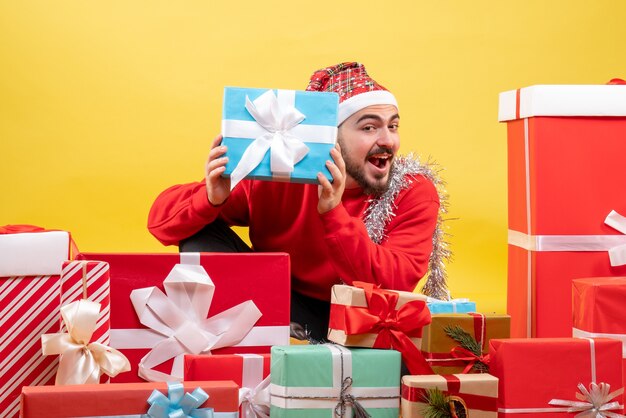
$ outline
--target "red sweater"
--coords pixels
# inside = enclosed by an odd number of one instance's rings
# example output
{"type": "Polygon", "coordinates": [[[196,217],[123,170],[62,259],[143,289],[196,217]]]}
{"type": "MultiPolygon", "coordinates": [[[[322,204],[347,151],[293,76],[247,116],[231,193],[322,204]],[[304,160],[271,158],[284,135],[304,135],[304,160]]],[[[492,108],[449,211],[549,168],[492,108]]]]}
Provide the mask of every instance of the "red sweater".
{"type": "Polygon", "coordinates": [[[395,202],[395,215],[386,227],[386,239],[379,245],[371,242],[362,219],[371,197],[363,194],[360,188],[345,190],[341,204],[321,216],[317,211],[318,185],[245,180],[236,187],[223,205],[215,207],[208,202],[204,181],[174,186],[160,194],[150,210],[148,225],[150,232],[165,245],[176,245],[219,217],[231,225],[249,226],[250,240],[255,251],[268,252],[285,252],[290,254],[292,273],[292,288],[305,295],[329,301],[331,286],[342,281],[349,284],[357,280],[380,284],[383,288],[408,291],[412,291],[421,277],[426,273],[432,248],[432,238],[439,208],[439,199],[434,185],[423,176],[417,176],[411,185],[400,193],[395,202]]]}

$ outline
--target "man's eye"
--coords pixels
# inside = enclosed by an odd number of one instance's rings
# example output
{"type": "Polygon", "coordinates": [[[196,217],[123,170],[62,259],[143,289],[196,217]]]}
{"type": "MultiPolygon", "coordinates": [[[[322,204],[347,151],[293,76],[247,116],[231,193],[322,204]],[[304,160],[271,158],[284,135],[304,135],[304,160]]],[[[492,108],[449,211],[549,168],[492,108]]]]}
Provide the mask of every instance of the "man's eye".
{"type": "Polygon", "coordinates": [[[389,127],[389,129],[393,130],[397,130],[399,128],[399,124],[395,123],[393,125],[392,123],[389,127]]]}
{"type": "Polygon", "coordinates": [[[368,125],[361,128],[365,131],[371,131],[375,130],[375,127],[371,125],[368,125]]]}

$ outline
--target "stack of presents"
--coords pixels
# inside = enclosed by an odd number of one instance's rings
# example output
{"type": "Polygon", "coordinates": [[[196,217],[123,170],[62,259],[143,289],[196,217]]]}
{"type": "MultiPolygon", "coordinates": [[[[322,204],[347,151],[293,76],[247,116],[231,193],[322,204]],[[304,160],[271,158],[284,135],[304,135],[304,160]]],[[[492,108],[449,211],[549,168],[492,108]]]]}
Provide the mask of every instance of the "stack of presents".
{"type": "MultiPolygon", "coordinates": [[[[500,94],[500,118],[508,128],[509,228],[508,315],[483,312],[466,299],[440,301],[418,293],[384,290],[364,282],[332,287],[328,343],[296,344],[290,337],[290,260],[286,253],[191,253],[171,254],[73,253],[70,233],[15,226],[4,227],[0,239],[0,417],[307,417],[473,417],[520,416],[541,417],[622,417],[624,377],[621,366],[626,355],[626,276],[626,217],[624,153],[626,149],[626,85],[534,86],[500,94]]],[[[244,110],[246,100],[261,106],[257,98],[294,106],[306,116],[300,123],[335,127],[337,100],[333,93],[290,93],[249,89],[226,89],[224,131],[230,149],[242,153],[258,134],[254,118],[244,110]]],[[[325,161],[336,134],[331,128],[321,135],[303,127],[310,153],[285,169],[293,181],[313,180],[325,161]]],[[[248,163],[241,176],[273,180],[274,172],[269,154],[248,163]]]]}

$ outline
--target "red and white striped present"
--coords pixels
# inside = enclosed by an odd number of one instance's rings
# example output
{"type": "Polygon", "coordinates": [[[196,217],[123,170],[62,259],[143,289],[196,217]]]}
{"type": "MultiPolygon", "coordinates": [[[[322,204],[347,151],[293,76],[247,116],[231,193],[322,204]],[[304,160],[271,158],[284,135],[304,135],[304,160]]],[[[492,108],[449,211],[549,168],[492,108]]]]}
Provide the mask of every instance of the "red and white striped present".
{"type": "Polygon", "coordinates": [[[40,228],[30,232],[21,233],[25,228],[0,227],[0,248],[2,272],[0,279],[0,409],[2,418],[17,417],[19,410],[19,396],[23,385],[53,384],[58,361],[57,356],[42,356],[40,336],[45,333],[59,332],[60,304],[60,276],[63,262],[70,257],[70,236],[68,232],[60,231],[44,231],[40,228]],[[33,271],[34,265],[39,270],[33,271]]]}
{"type": "MultiPolygon", "coordinates": [[[[64,306],[80,299],[88,299],[95,302],[98,302],[101,306],[100,314],[97,322],[96,329],[92,335],[91,342],[97,342],[105,345],[109,345],[110,333],[110,285],[109,264],[101,261],[67,261],[63,263],[60,290],[61,294],[60,305],[64,306]]],[[[67,332],[65,325],[59,315],[61,332],[67,332]]]]}

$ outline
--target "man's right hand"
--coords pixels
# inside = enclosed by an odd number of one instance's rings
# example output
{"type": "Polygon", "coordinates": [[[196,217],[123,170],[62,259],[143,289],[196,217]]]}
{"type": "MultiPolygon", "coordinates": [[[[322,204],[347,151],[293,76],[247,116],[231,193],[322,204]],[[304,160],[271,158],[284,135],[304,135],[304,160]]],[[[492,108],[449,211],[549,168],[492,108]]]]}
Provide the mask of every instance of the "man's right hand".
{"type": "Polygon", "coordinates": [[[229,158],[224,156],[227,148],[221,144],[222,140],[222,135],[218,135],[213,141],[207,162],[205,175],[207,195],[209,202],[214,206],[218,206],[224,203],[230,194],[230,178],[221,177],[225,170],[229,158]]]}

